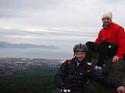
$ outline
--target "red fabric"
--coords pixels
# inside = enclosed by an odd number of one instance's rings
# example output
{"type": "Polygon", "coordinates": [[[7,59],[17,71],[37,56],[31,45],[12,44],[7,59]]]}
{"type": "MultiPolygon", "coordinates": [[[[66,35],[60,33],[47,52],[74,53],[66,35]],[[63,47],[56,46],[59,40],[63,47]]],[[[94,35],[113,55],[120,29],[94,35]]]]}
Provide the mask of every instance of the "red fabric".
{"type": "Polygon", "coordinates": [[[120,26],[119,25],[112,22],[107,28],[102,28],[98,35],[98,36],[95,42],[99,44],[102,40],[107,40],[107,41],[112,43],[118,45],[118,49],[116,55],[117,56],[122,59],[122,58],[125,53],[125,35],[124,28],[120,26]]]}

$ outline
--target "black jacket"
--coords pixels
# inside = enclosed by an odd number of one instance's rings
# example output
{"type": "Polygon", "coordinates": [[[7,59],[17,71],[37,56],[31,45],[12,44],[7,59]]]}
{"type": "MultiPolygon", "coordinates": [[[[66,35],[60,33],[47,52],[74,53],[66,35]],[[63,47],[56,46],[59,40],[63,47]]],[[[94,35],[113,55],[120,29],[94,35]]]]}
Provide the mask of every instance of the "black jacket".
{"type": "Polygon", "coordinates": [[[71,59],[73,60],[68,60],[63,63],[60,68],[57,74],[56,73],[56,77],[57,87],[60,88],[66,88],[70,89],[74,91],[83,91],[83,87],[85,82],[86,82],[87,78],[86,66],[86,62],[84,60],[78,64],[80,65],[78,66],[77,67],[77,63],[75,58],[71,59]]]}

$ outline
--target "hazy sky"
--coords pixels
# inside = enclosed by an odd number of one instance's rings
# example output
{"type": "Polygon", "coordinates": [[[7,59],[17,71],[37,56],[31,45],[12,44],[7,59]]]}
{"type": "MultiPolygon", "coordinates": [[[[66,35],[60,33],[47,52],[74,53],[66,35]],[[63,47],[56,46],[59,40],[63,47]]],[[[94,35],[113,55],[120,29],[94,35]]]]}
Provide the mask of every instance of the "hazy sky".
{"type": "Polygon", "coordinates": [[[60,49],[60,51],[63,50],[70,52],[74,44],[78,43],[83,42],[83,43],[89,40],[90,40],[94,41],[100,28],[101,28],[102,23],[101,22],[101,18],[102,14],[110,10],[113,14],[113,21],[116,22],[124,27],[125,27],[125,11],[124,7],[125,3],[125,0],[0,0],[0,41],[4,41],[12,43],[31,43],[35,44],[52,45],[58,46],[60,49]]]}

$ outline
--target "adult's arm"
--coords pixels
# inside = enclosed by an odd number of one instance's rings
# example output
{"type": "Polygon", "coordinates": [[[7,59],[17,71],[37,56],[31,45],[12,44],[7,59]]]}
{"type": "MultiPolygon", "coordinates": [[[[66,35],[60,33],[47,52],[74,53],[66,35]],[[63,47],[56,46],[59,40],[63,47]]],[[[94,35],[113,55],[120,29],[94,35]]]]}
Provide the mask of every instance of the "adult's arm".
{"type": "Polygon", "coordinates": [[[66,62],[64,62],[60,67],[56,75],[55,76],[55,81],[58,88],[61,88],[65,86],[64,79],[66,75],[66,62]]]}

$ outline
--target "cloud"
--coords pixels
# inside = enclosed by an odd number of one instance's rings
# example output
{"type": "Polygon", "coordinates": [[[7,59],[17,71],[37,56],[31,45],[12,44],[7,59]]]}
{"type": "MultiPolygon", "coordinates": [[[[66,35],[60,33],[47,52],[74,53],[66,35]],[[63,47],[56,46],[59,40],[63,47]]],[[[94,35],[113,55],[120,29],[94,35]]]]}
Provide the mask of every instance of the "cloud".
{"type": "Polygon", "coordinates": [[[101,15],[108,10],[111,10],[113,13],[113,20],[124,25],[125,22],[121,19],[124,19],[125,14],[124,13],[125,11],[122,9],[125,3],[125,1],[121,0],[120,1],[116,0],[114,2],[106,0],[105,1],[101,0],[12,0],[14,1],[8,0],[0,0],[0,27],[6,28],[7,27],[11,27],[15,29],[18,28],[22,33],[22,28],[33,29],[49,28],[51,29],[46,29],[53,32],[52,29],[57,31],[57,30],[61,32],[66,32],[71,28],[79,31],[80,28],[82,32],[84,29],[84,31],[93,33],[93,31],[95,32],[99,31],[98,30],[101,26],[101,15]],[[117,4],[117,8],[113,6],[117,4]],[[58,30],[54,29],[52,28],[59,28],[58,30]]]}
{"type": "Polygon", "coordinates": [[[7,21],[13,24],[35,25],[52,26],[69,26],[73,27],[74,26],[79,27],[83,25],[83,23],[86,27],[86,25],[93,23],[88,20],[87,19],[88,11],[87,11],[89,6],[86,6],[89,5],[86,1],[84,2],[80,0],[77,1],[73,0],[75,1],[68,0],[70,1],[64,0],[45,0],[29,0],[16,0],[9,2],[7,2],[8,0],[3,1],[3,0],[1,1],[2,7],[0,10],[1,10],[0,17],[4,18],[8,18],[7,21]],[[13,22],[11,21],[12,19],[13,21],[13,22]],[[89,23],[87,24],[84,23],[89,23]],[[88,4],[86,5],[84,4],[88,4]]]}
{"type": "Polygon", "coordinates": [[[75,44],[92,40],[94,41],[101,26],[102,25],[101,20],[101,15],[107,11],[112,11],[113,15],[113,21],[125,27],[125,20],[124,22],[125,16],[125,11],[124,9],[125,1],[123,0],[75,0],[0,0],[0,40],[12,43],[24,43],[43,44],[41,45],[50,44],[58,47],[64,51],[69,51],[75,44]]]}
{"type": "MultiPolygon", "coordinates": [[[[60,26],[72,28],[73,27],[79,28],[80,27],[95,27],[99,26],[100,19],[102,14],[106,11],[109,10],[113,11],[113,14],[117,16],[118,14],[123,12],[125,10],[120,10],[124,7],[125,1],[121,0],[120,1],[116,0],[113,2],[112,2],[113,0],[110,1],[106,0],[105,1],[101,0],[12,0],[14,1],[6,0],[1,0],[0,3],[0,17],[2,21],[1,20],[0,24],[3,24],[3,22],[3,21],[7,21],[8,22],[4,22],[4,24],[9,25],[15,25],[15,28],[17,25],[30,26],[35,27],[33,26],[42,27],[62,27],[60,26]],[[117,4],[117,8],[113,6],[117,4]]],[[[124,17],[123,15],[122,19],[124,17]]],[[[119,16],[118,19],[120,18],[119,16]]]]}

